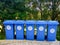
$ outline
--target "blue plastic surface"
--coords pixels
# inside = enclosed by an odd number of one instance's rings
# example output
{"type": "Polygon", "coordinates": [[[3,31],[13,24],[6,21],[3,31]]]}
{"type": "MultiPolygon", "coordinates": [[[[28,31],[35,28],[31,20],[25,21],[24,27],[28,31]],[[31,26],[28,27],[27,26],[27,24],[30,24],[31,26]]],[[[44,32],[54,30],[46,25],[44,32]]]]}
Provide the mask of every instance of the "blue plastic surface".
{"type": "Polygon", "coordinates": [[[34,27],[35,21],[32,20],[31,22],[31,20],[29,21],[30,20],[26,21],[26,39],[29,40],[34,40],[34,27]]]}
{"type": "Polygon", "coordinates": [[[51,24],[58,25],[59,24],[58,21],[47,21],[47,24],[51,24]]]}
{"type": "Polygon", "coordinates": [[[14,24],[15,22],[15,20],[7,20],[2,23],[4,24],[14,24]]]}
{"type": "Polygon", "coordinates": [[[19,40],[23,40],[24,38],[24,25],[25,21],[21,20],[19,20],[15,22],[16,28],[16,39],[19,40]]]}
{"type": "Polygon", "coordinates": [[[29,24],[35,24],[37,22],[34,20],[28,20],[24,23],[29,24]]]}
{"type": "Polygon", "coordinates": [[[3,23],[5,27],[6,37],[6,39],[11,40],[9,39],[14,39],[14,24],[15,20],[7,20],[3,22],[3,23]]]}
{"type": "Polygon", "coordinates": [[[18,20],[14,23],[17,24],[24,24],[26,22],[23,20],[18,20]]]}
{"type": "Polygon", "coordinates": [[[48,30],[47,34],[48,32],[47,39],[49,41],[55,41],[56,39],[56,38],[57,26],[59,24],[58,21],[48,21],[48,30]]]}
{"type": "Polygon", "coordinates": [[[40,21],[36,21],[36,24],[47,24],[47,21],[43,21],[39,20],[40,21]]]}
{"type": "Polygon", "coordinates": [[[37,32],[37,40],[42,41],[46,40],[45,39],[45,31],[47,22],[45,21],[38,21],[36,22],[37,32]]]}

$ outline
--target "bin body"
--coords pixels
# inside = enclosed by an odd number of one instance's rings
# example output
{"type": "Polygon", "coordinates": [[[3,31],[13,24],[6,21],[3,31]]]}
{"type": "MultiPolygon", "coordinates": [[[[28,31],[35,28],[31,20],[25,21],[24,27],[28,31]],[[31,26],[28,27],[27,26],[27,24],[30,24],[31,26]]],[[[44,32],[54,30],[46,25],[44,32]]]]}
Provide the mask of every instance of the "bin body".
{"type": "Polygon", "coordinates": [[[34,40],[34,27],[35,21],[26,21],[26,39],[29,40],[34,40]]]}
{"type": "Polygon", "coordinates": [[[5,27],[5,29],[6,39],[11,40],[9,39],[14,39],[14,22],[16,21],[12,20],[6,20],[8,21],[4,21],[3,23],[5,27]]]}
{"type": "Polygon", "coordinates": [[[46,21],[37,21],[36,25],[37,27],[37,40],[42,41],[46,40],[45,39],[45,33],[46,25],[46,21]]]}
{"type": "Polygon", "coordinates": [[[19,40],[19,39],[22,40],[24,39],[24,21],[22,20],[18,20],[20,21],[16,21],[15,25],[16,23],[16,39],[19,40]]]}
{"type": "Polygon", "coordinates": [[[47,40],[50,41],[55,41],[56,39],[56,35],[58,22],[56,21],[49,21],[48,24],[48,29],[47,40]]]}

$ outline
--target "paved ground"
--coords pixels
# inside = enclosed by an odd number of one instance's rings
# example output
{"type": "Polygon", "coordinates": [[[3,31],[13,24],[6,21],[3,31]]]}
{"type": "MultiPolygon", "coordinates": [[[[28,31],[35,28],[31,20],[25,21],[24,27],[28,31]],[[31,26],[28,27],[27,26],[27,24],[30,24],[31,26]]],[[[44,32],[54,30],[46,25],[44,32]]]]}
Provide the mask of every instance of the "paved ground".
{"type": "Polygon", "coordinates": [[[46,41],[34,41],[22,40],[0,40],[0,45],[60,45],[60,41],[54,41],[50,42],[46,41]]]}

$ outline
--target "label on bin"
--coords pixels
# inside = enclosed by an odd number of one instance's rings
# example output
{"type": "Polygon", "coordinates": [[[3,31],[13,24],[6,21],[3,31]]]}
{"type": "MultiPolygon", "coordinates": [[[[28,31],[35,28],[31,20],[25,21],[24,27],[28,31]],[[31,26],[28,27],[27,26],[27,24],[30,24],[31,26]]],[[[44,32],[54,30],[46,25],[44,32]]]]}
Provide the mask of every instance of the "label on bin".
{"type": "Polygon", "coordinates": [[[54,33],[55,31],[56,30],[52,28],[51,30],[50,28],[50,33],[54,33]]]}
{"type": "Polygon", "coordinates": [[[42,27],[41,25],[39,28],[40,31],[43,31],[44,29],[43,25],[42,27]]]}
{"type": "Polygon", "coordinates": [[[21,26],[17,26],[17,30],[21,30],[23,28],[21,26]]]}
{"type": "Polygon", "coordinates": [[[7,30],[11,30],[11,26],[9,25],[6,26],[7,30]]]}
{"type": "Polygon", "coordinates": [[[34,28],[31,26],[29,26],[28,29],[30,31],[34,28]]]}

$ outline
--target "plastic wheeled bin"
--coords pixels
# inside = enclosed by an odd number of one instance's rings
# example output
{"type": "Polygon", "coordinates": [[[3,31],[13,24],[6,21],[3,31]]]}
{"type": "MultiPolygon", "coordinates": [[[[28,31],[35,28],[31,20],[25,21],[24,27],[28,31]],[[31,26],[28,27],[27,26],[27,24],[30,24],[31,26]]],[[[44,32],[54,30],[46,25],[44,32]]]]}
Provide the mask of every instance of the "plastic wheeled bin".
{"type": "Polygon", "coordinates": [[[16,30],[16,39],[19,40],[19,39],[22,40],[24,39],[24,25],[25,21],[23,20],[18,20],[15,22],[16,30]]]}
{"type": "Polygon", "coordinates": [[[56,38],[57,26],[59,24],[58,21],[48,21],[48,28],[47,39],[49,41],[55,41],[56,39],[56,38]]]}
{"type": "Polygon", "coordinates": [[[37,35],[36,33],[37,37],[37,40],[42,41],[46,40],[45,39],[45,31],[47,22],[45,21],[37,21],[36,23],[37,31],[37,35]]]}
{"type": "Polygon", "coordinates": [[[26,23],[26,39],[29,40],[34,40],[34,27],[35,21],[33,20],[27,20],[26,23]]]}
{"type": "Polygon", "coordinates": [[[16,21],[12,20],[7,20],[3,22],[4,26],[5,26],[6,38],[6,39],[11,40],[9,39],[14,39],[14,22],[16,21]]]}

